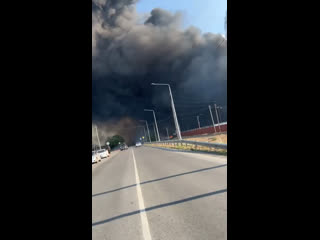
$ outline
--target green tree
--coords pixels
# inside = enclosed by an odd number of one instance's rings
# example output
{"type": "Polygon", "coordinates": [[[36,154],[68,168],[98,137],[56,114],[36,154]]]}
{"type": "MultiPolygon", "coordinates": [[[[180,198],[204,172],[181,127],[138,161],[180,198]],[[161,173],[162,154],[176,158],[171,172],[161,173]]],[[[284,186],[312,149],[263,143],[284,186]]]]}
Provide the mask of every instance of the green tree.
{"type": "Polygon", "coordinates": [[[119,141],[120,143],[124,143],[125,141],[123,137],[119,135],[114,135],[114,136],[107,138],[107,141],[105,141],[110,143],[110,146],[109,144],[110,148],[113,148],[119,145],[119,141]]]}

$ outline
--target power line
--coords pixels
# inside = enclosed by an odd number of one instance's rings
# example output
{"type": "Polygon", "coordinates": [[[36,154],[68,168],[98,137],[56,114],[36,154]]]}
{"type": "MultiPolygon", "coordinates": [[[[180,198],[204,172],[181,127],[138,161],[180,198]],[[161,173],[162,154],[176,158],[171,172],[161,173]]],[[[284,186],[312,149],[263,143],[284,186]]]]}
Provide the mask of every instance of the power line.
{"type": "Polygon", "coordinates": [[[181,114],[177,115],[179,116],[180,119],[180,117],[189,116],[194,116],[196,114],[201,113],[205,111],[207,111],[207,107],[202,107],[204,108],[200,108],[202,109],[191,113],[190,112],[187,114],[181,114]]]}
{"type": "Polygon", "coordinates": [[[208,98],[204,96],[199,97],[201,98],[196,98],[180,95],[182,96],[179,96],[177,97],[177,101],[181,101],[180,100],[184,101],[197,102],[213,102],[217,101],[217,98],[208,98]]]}
{"type": "Polygon", "coordinates": [[[217,103],[217,101],[215,100],[196,100],[198,101],[186,100],[180,99],[179,101],[179,99],[175,102],[177,102],[177,105],[186,105],[184,104],[193,105],[204,104],[208,104],[217,103]]]}

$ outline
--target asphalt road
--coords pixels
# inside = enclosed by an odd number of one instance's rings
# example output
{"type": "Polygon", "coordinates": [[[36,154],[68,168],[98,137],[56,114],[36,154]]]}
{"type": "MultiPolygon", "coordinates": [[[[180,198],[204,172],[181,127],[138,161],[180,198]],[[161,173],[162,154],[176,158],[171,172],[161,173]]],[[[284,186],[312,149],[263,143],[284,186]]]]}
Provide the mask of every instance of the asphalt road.
{"type": "Polygon", "coordinates": [[[186,153],[162,150],[149,147],[139,147],[120,152],[109,160],[102,163],[100,167],[93,170],[92,185],[93,189],[92,198],[92,236],[94,240],[101,240],[106,239],[111,240],[139,240],[161,239],[166,240],[184,240],[227,239],[227,158],[223,156],[216,156],[205,154],[186,153]]]}

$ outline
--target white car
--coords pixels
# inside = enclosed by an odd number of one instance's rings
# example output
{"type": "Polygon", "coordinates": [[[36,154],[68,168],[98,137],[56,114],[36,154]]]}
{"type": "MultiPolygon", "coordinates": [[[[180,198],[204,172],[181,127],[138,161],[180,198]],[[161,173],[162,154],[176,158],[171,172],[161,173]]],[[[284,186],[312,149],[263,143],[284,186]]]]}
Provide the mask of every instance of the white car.
{"type": "Polygon", "coordinates": [[[92,164],[97,162],[97,158],[95,153],[93,151],[92,153],[92,164]]]}
{"type": "Polygon", "coordinates": [[[100,154],[97,154],[97,152],[92,152],[92,163],[96,163],[101,161],[101,159],[100,154]]]}
{"type": "Polygon", "coordinates": [[[141,142],[137,142],[136,145],[136,147],[138,147],[142,146],[141,142]]]}
{"type": "Polygon", "coordinates": [[[127,148],[129,147],[125,144],[122,144],[120,147],[120,149],[121,151],[129,149],[127,148]]]}
{"type": "Polygon", "coordinates": [[[109,153],[106,149],[100,149],[102,150],[98,150],[97,152],[100,156],[102,158],[106,158],[111,155],[109,153]]]}

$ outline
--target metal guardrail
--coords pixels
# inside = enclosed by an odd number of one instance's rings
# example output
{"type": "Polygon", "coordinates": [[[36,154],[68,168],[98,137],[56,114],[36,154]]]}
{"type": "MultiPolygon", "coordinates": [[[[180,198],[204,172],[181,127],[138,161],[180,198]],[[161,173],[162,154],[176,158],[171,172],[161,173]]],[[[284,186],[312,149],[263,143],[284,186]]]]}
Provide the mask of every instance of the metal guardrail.
{"type": "Polygon", "coordinates": [[[146,142],[143,144],[165,144],[172,145],[187,144],[185,145],[191,144],[189,145],[204,146],[213,148],[226,149],[227,149],[227,144],[214,143],[202,142],[195,141],[181,140],[171,140],[167,141],[153,142],[150,143],[146,142]]]}

